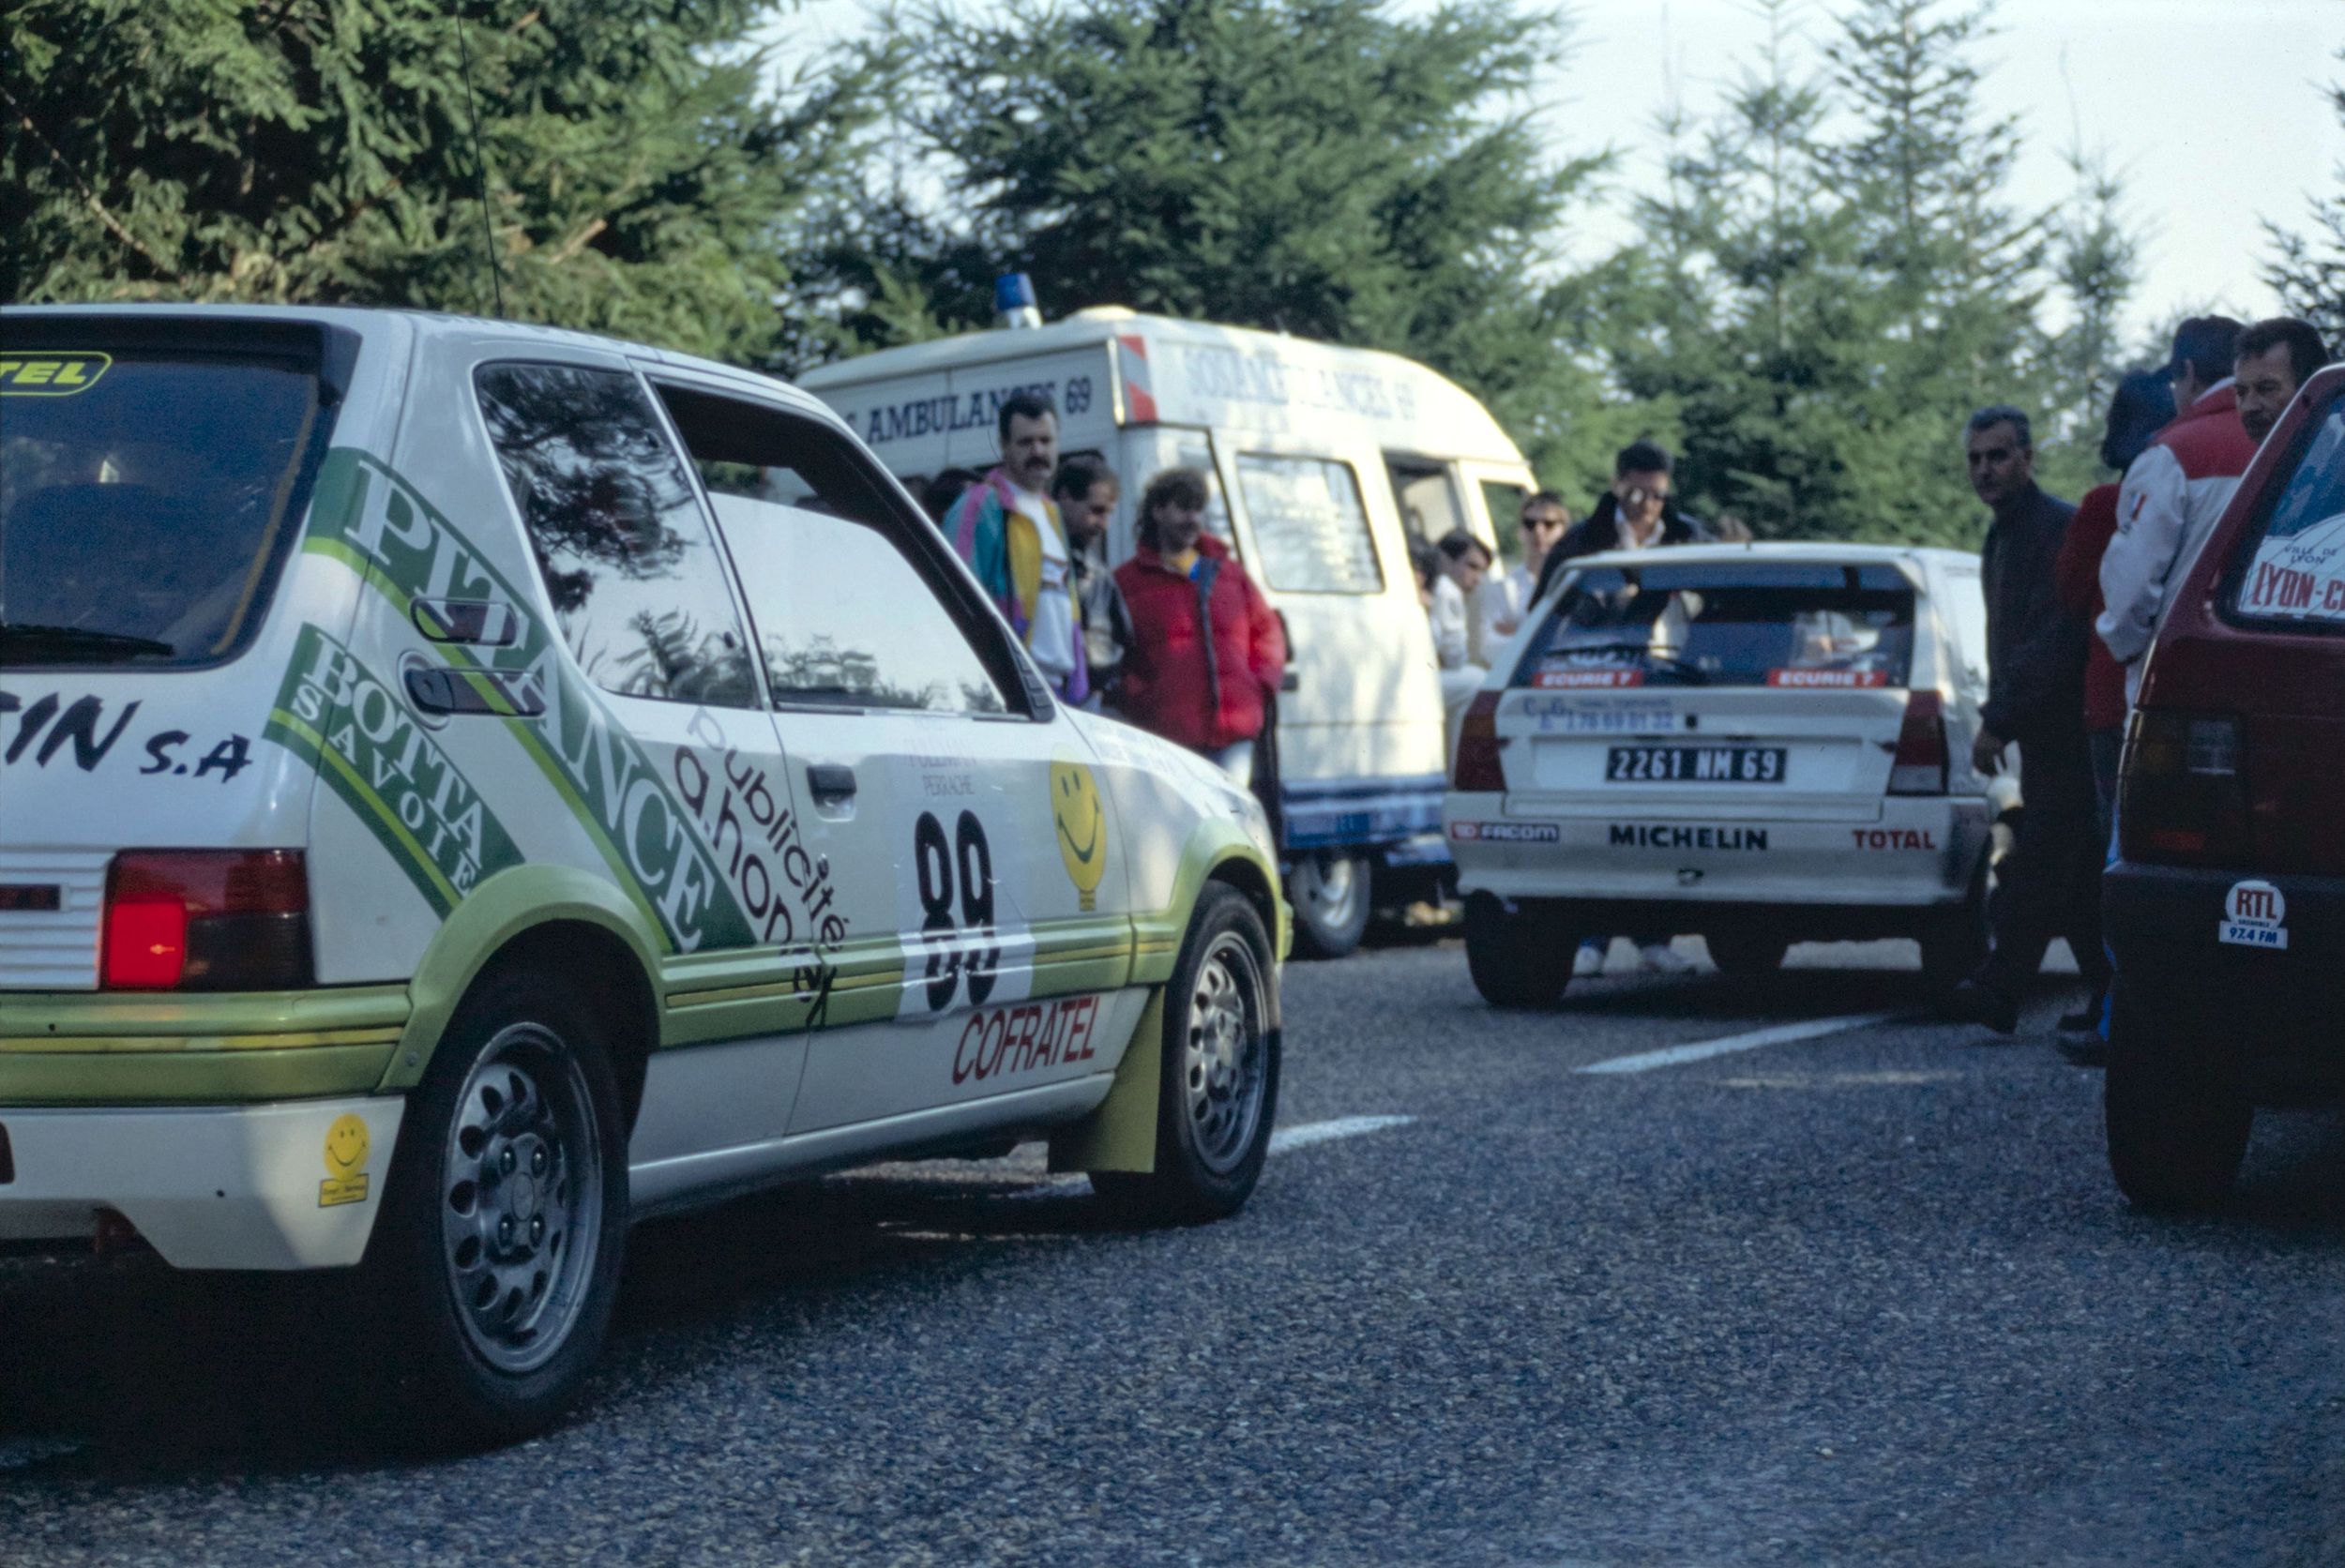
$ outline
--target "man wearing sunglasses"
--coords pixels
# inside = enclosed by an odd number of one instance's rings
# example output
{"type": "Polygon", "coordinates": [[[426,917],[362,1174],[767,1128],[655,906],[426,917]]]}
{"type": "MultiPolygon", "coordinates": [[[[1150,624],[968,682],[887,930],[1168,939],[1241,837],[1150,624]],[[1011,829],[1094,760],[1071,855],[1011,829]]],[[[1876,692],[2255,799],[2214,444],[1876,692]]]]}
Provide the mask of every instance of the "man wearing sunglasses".
{"type": "MultiPolygon", "coordinates": [[[[1707,541],[1713,536],[1700,522],[1676,511],[1672,498],[1672,460],[1668,451],[1652,442],[1640,439],[1616,453],[1614,483],[1584,520],[1570,529],[1545,556],[1530,602],[1544,599],[1566,562],[1604,550],[1644,550],[1707,541]]],[[[1674,951],[1667,929],[1644,928],[1626,933],[1639,951],[1640,968],[1654,972],[1681,972],[1693,967],[1691,961],[1674,951]]],[[[1610,938],[1585,938],[1573,959],[1575,976],[1585,977],[1602,973],[1610,938]]]]}
{"type": "Polygon", "coordinates": [[[1553,490],[1540,490],[1522,501],[1519,513],[1521,550],[1520,561],[1503,574],[1491,574],[1483,581],[1475,603],[1473,662],[1488,666],[1502,644],[1518,630],[1530,605],[1544,562],[1569,526],[1568,512],[1561,498],[1553,490]]]}
{"type": "Polygon", "coordinates": [[[1658,548],[1711,540],[1712,535],[1700,521],[1676,510],[1672,493],[1672,459],[1666,450],[1652,441],[1639,440],[1617,452],[1613,483],[1586,519],[1571,528],[1547,555],[1536,582],[1533,602],[1545,596],[1565,563],[1581,556],[1612,550],[1658,548]]]}

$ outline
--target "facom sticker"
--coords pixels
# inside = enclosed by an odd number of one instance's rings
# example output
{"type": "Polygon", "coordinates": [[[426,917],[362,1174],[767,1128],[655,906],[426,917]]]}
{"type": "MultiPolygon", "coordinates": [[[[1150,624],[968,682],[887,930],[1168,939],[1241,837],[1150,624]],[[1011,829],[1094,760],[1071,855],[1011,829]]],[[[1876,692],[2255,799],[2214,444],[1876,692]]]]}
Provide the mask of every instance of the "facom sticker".
{"type": "Polygon", "coordinates": [[[329,1207],[363,1202],[368,1196],[370,1183],[365,1168],[371,1153],[371,1136],[364,1119],[354,1113],[343,1113],[328,1128],[324,1147],[324,1162],[328,1176],[319,1184],[319,1207],[329,1207]]]}
{"type": "Polygon", "coordinates": [[[2286,900],[2278,888],[2266,881],[2251,880],[2234,883],[2227,895],[2224,919],[2218,923],[2218,941],[2223,943],[2286,951],[2290,943],[2285,925],[2286,900]]]}
{"type": "Polygon", "coordinates": [[[68,352],[45,353],[36,352],[0,356],[0,396],[30,396],[61,397],[78,394],[96,384],[112,363],[111,356],[101,353],[68,352]]]}
{"type": "Polygon", "coordinates": [[[1449,825],[1449,837],[1455,841],[1467,842],[1555,843],[1560,841],[1560,826],[1556,823],[1458,822],[1449,825]]]}

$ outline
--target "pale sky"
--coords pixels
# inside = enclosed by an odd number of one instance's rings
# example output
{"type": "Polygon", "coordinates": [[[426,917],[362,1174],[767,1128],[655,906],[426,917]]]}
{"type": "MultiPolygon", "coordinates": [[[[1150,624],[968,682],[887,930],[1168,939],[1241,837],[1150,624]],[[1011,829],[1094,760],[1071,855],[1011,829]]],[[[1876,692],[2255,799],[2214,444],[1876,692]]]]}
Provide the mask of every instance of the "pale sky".
{"type": "MultiPolygon", "coordinates": [[[[2337,192],[2345,134],[2322,88],[2345,73],[2335,55],[2345,41],[2345,0],[2001,0],[1998,34],[1983,50],[1985,110],[2019,116],[2025,147],[2011,193],[2021,207],[2053,206],[2074,188],[2062,156],[2079,136],[2126,178],[2126,212],[2143,241],[2142,279],[2128,317],[2137,331],[2186,309],[2219,309],[2249,320],[2275,311],[2278,303],[2256,276],[2268,252],[2260,219],[2304,228],[2312,192],[2337,192]]],[[[1755,64],[1766,31],[1747,0],[1576,0],[1576,47],[1543,85],[1549,135],[1560,158],[1616,145],[1624,158],[1598,212],[1575,216],[1568,256],[1588,262],[1628,237],[1626,196],[1659,178],[1661,141],[1653,120],[1672,88],[1699,120],[1747,61],[1755,64]]],[[[862,26],[866,0],[812,0],[771,33],[792,40],[848,35],[862,26]]],[[[1830,37],[1835,3],[1814,0],[1799,15],[1809,38],[1830,37]]]]}

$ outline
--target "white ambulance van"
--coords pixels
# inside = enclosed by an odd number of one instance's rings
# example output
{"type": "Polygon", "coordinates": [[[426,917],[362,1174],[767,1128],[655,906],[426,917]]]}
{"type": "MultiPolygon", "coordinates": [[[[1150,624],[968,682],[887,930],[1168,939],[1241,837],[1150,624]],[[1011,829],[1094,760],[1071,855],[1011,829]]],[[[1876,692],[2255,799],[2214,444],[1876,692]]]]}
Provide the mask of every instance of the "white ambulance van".
{"type": "Polygon", "coordinates": [[[1097,453],[1120,475],[1122,496],[1108,539],[1111,565],[1131,554],[1138,497],[1151,475],[1182,465],[1214,476],[1217,501],[1207,525],[1233,549],[1280,614],[1288,630],[1291,664],[1276,719],[1276,780],[1262,791],[1274,809],[1300,950],[1331,957],[1356,945],[1374,904],[1415,896],[1411,876],[1448,861],[1439,832],[1445,776],[1444,709],[1434,650],[1409,565],[1409,536],[1432,541],[1461,526],[1493,547],[1535,483],[1523,458],[1491,415],[1468,393],[1430,369],[1397,355],[1101,307],[1041,327],[979,333],[873,353],[808,372],[799,383],[827,402],[913,490],[946,469],[988,470],[997,460],[996,410],[1017,391],[1047,394],[1060,412],[1062,454],[1097,453]]]}
{"type": "Polygon", "coordinates": [[[825,1168],[1042,1138],[1120,1214],[1187,1221],[1233,1213],[1260,1175],[1276,1113],[1283,912],[1266,813],[1202,758],[1053,700],[1001,617],[926,520],[825,406],[773,380],[645,347],[518,324],[387,311],[160,307],[0,310],[0,1244],[135,1231],[174,1268],[351,1271],[365,1353],[387,1356],[435,1430],[510,1436],[549,1422],[583,1381],[609,1323],[629,1221],[825,1168]]]}

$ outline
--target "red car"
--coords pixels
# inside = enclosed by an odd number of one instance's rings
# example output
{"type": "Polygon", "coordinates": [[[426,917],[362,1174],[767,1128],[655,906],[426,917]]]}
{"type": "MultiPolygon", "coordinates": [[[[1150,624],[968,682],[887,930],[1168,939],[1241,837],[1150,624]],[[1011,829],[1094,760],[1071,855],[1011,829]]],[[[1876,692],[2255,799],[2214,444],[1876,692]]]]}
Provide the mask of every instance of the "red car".
{"type": "Polygon", "coordinates": [[[2186,1210],[2219,1199],[2237,1175],[2256,1106],[2345,1100],[2345,367],[2312,377],[2262,447],[2181,585],[2153,649],[2126,747],[2118,807],[2119,859],[2104,880],[2108,938],[2117,957],[2106,1091],[2107,1140],[2115,1181],[2137,1206],[2186,1210]]]}

